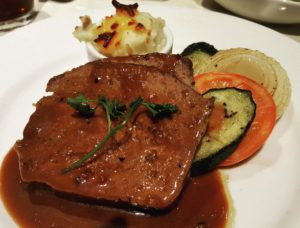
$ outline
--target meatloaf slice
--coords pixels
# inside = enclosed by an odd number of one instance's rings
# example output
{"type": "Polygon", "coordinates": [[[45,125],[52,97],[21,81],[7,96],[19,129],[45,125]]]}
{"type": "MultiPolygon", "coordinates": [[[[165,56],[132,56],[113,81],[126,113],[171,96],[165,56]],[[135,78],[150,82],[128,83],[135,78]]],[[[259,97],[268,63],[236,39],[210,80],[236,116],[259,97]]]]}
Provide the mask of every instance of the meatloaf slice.
{"type": "Polygon", "coordinates": [[[163,209],[171,205],[180,194],[187,176],[196,150],[205,132],[212,104],[210,100],[204,99],[193,90],[169,74],[163,73],[157,68],[131,64],[104,62],[94,62],[79,67],[54,78],[48,84],[48,91],[52,91],[53,95],[44,97],[36,104],[36,108],[24,130],[22,140],[17,141],[15,148],[18,152],[21,177],[26,182],[39,182],[47,184],[56,190],[101,200],[126,203],[145,208],[163,209]],[[152,119],[148,112],[142,107],[137,110],[127,126],[118,133],[91,159],[79,168],[63,175],[61,170],[81,158],[105,137],[107,130],[107,122],[104,110],[99,108],[93,117],[85,118],[78,116],[74,110],[66,103],[66,98],[75,96],[82,92],[86,97],[93,99],[102,94],[111,99],[118,98],[121,103],[128,104],[140,95],[144,100],[159,103],[170,103],[178,105],[179,111],[168,118],[152,119]]]}

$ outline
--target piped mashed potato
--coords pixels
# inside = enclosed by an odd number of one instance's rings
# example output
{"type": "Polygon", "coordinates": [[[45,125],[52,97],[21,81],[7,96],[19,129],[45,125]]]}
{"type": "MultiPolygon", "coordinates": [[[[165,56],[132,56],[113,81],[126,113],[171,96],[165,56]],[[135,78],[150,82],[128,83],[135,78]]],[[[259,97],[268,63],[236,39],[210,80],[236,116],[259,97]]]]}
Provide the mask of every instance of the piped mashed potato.
{"type": "Polygon", "coordinates": [[[94,24],[89,16],[84,16],[80,17],[82,24],[81,26],[76,26],[75,30],[73,34],[78,40],[91,43],[97,51],[106,56],[125,56],[135,54],[143,54],[156,52],[160,52],[166,44],[167,40],[166,36],[164,32],[165,21],[160,18],[155,18],[148,13],[138,11],[138,4],[124,5],[114,0],[111,2],[116,9],[116,14],[114,15],[108,16],[103,19],[100,25],[94,24]]]}

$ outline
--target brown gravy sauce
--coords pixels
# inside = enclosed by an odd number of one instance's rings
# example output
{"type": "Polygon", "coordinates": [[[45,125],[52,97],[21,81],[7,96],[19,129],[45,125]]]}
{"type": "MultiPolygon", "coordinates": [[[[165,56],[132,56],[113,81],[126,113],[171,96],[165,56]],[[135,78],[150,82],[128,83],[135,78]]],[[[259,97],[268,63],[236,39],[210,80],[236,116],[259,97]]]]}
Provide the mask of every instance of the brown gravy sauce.
{"type": "Polygon", "coordinates": [[[98,204],[94,204],[86,203],[66,197],[38,184],[31,184],[22,182],[19,172],[17,153],[12,149],[6,156],[2,163],[0,184],[1,188],[1,197],[7,210],[17,224],[22,227],[102,227],[104,228],[113,227],[197,227],[201,228],[210,227],[217,228],[226,226],[229,210],[228,201],[223,186],[221,177],[219,171],[214,171],[198,177],[191,179],[188,184],[175,207],[166,214],[152,216],[141,213],[132,213],[122,210],[104,207],[98,204]]]}

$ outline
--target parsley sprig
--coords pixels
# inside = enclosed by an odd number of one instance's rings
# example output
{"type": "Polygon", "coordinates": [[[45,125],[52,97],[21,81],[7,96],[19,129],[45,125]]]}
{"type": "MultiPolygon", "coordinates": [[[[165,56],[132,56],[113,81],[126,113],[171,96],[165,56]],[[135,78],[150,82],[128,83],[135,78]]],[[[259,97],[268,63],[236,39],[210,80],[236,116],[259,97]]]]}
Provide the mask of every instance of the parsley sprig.
{"type": "Polygon", "coordinates": [[[95,112],[98,107],[102,106],[106,113],[107,122],[108,126],[108,131],[104,138],[91,150],[83,157],[69,166],[63,169],[62,172],[64,174],[78,168],[95,154],[103,147],[110,138],[123,128],[125,127],[128,122],[135,111],[142,105],[146,107],[151,114],[153,118],[161,118],[165,116],[169,116],[174,113],[178,111],[177,106],[172,104],[158,104],[150,102],[146,102],[140,97],[138,97],[129,104],[128,111],[126,105],[119,103],[118,99],[110,100],[103,95],[100,95],[97,100],[87,99],[83,94],[79,94],[76,98],[67,98],[67,103],[81,115],[86,117],[94,115],[95,112]],[[121,120],[120,124],[115,127],[112,127],[112,120],[120,118],[121,120]],[[93,109],[90,105],[91,101],[97,104],[93,109]]]}

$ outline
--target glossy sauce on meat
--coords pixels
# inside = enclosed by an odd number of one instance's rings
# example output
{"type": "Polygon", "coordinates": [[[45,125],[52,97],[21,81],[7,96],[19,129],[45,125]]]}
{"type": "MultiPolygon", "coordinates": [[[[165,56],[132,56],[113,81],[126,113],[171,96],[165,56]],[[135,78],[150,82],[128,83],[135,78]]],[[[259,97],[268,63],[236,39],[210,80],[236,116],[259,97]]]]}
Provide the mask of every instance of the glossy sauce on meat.
{"type": "MultiPolygon", "coordinates": [[[[15,148],[19,156],[21,176],[23,181],[44,183],[58,191],[67,192],[81,196],[94,198],[98,200],[117,201],[144,208],[164,209],[169,207],[179,196],[189,171],[196,150],[206,130],[207,123],[212,107],[212,100],[205,99],[199,94],[176,78],[153,67],[121,63],[98,62],[88,63],[54,78],[50,79],[47,88],[48,92],[54,92],[51,96],[44,97],[35,104],[36,110],[31,116],[23,132],[23,139],[17,141],[15,148]],[[134,113],[125,128],[120,131],[98,150],[96,155],[79,168],[62,175],[61,171],[81,158],[96,146],[107,135],[107,123],[105,111],[100,107],[92,117],[86,118],[76,115],[75,111],[66,103],[66,98],[77,96],[80,92],[90,99],[94,99],[102,94],[111,99],[118,99],[120,103],[128,105],[138,97],[148,102],[163,104],[175,104],[179,111],[170,116],[162,118],[152,118],[144,107],[140,107],[134,113]],[[94,68],[90,72],[90,64],[94,68]]],[[[120,120],[116,119],[111,122],[114,127],[120,124],[120,120]]]]}
{"type": "Polygon", "coordinates": [[[183,192],[176,205],[172,210],[164,214],[152,216],[141,213],[132,213],[122,210],[104,207],[98,204],[84,201],[72,198],[51,190],[47,187],[37,184],[32,183],[30,184],[22,182],[19,172],[18,156],[14,150],[11,150],[4,159],[1,169],[1,196],[5,206],[16,223],[22,227],[123,227],[212,227],[216,228],[225,226],[226,221],[228,218],[228,204],[219,171],[215,171],[190,180],[183,192]]]}

